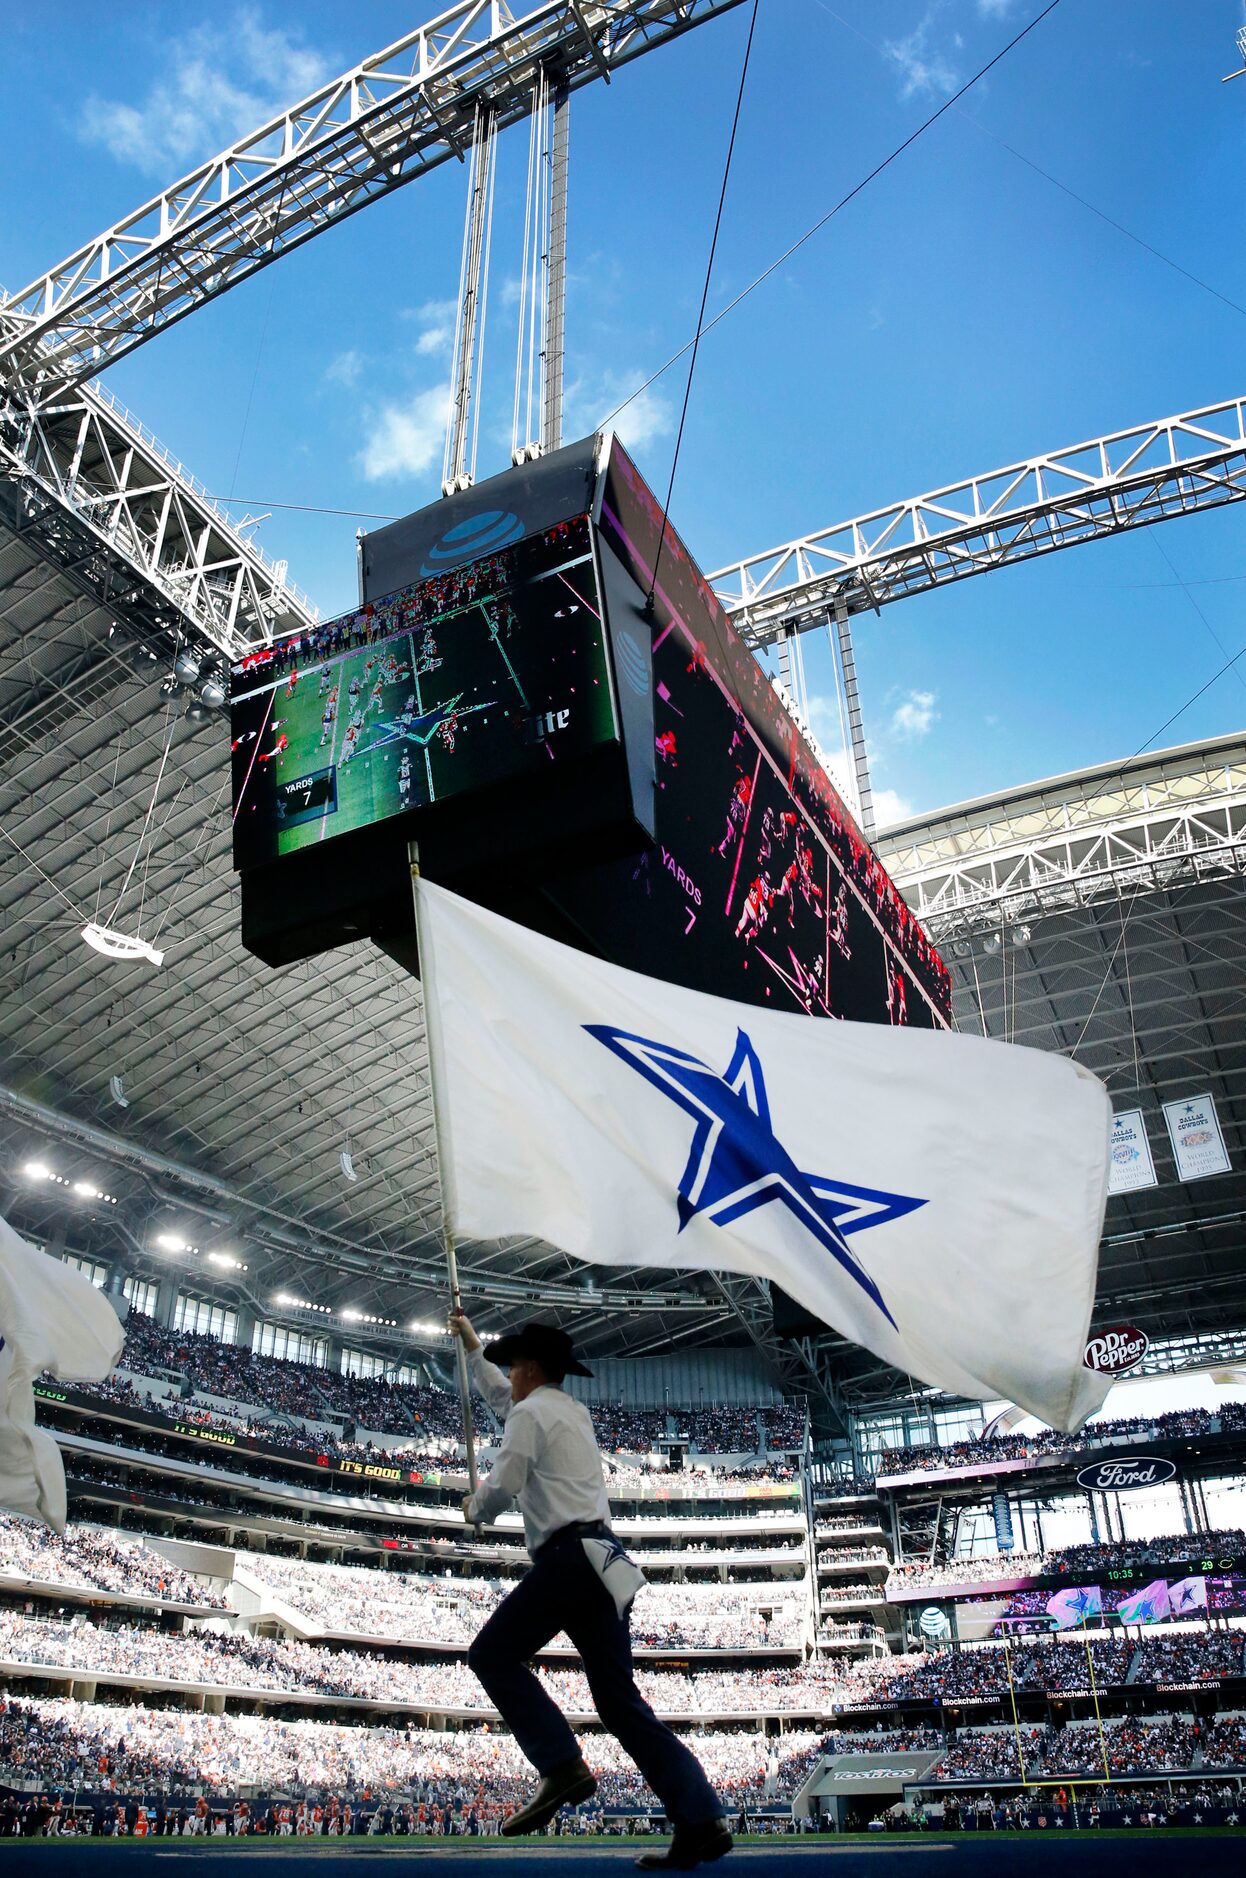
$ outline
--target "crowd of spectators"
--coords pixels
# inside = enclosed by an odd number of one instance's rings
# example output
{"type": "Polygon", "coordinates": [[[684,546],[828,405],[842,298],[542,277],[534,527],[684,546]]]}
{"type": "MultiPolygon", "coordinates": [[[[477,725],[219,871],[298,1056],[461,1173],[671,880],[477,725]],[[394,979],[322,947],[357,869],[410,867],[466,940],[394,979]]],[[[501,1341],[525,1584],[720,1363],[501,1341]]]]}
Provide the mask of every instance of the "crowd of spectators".
{"type": "Polygon", "coordinates": [[[1086,1542],[1039,1552],[1016,1551],[953,1558],[941,1563],[909,1561],[892,1565],[887,1581],[888,1591],[1022,1577],[1061,1576],[1094,1582],[1096,1575],[1127,1567],[1158,1566],[1190,1559],[1212,1559],[1246,1554],[1246,1533],[1241,1529],[1219,1529],[1193,1534],[1185,1532],[1144,1540],[1115,1540],[1107,1542],[1086,1542]]]}
{"type": "Polygon", "coordinates": [[[1102,1637],[1074,1641],[1029,1642],[1011,1647],[985,1642],[908,1657],[899,1673],[893,1673],[897,1659],[888,1664],[859,1666],[857,1674],[872,1674],[879,1694],[890,1700],[941,1700],[994,1698],[1012,1687],[1018,1691],[1071,1692],[1089,1687],[1090,1673],[1087,1660],[1088,1647],[1097,1688],[1124,1684],[1133,1654],[1133,1645],[1102,1637]]]}
{"type": "MultiPolygon", "coordinates": [[[[1132,1718],[1098,1724],[1072,1725],[1063,1728],[1031,1727],[960,1731],[932,1772],[937,1780],[987,1781],[1089,1777],[1100,1779],[1190,1771],[1201,1761],[1202,1731],[1198,1725],[1181,1719],[1167,1717],[1144,1720],[1132,1718]]],[[[1233,1740],[1226,1739],[1226,1755],[1236,1749],[1233,1740]]],[[[1226,1757],[1218,1766],[1234,1764],[1226,1757]]]]}
{"type": "MultiPolygon", "coordinates": [[[[508,1586],[482,1578],[449,1580],[402,1572],[253,1554],[240,1561],[303,1618],[327,1632],[466,1646],[489,1617],[508,1586]]],[[[803,1641],[805,1604],[787,1587],[765,1594],[735,1584],[691,1585],[646,1583],[633,1605],[632,1638],[636,1648],[733,1649],[798,1648],[803,1641]]]]}
{"type": "MultiPolygon", "coordinates": [[[[534,1775],[512,1737],[485,1727],[451,1731],[280,1718],[269,1713],[213,1715],[139,1705],[115,1706],[58,1698],[10,1698],[0,1701],[0,1781],[25,1791],[225,1799],[263,1794],[368,1807],[403,1797],[420,1806],[475,1808],[484,1820],[498,1817],[530,1796],[534,1775]]],[[[912,1726],[882,1734],[800,1728],[772,1738],[751,1729],[700,1729],[685,1736],[733,1816],[737,1810],[788,1804],[821,1756],[850,1752],[938,1753],[930,1783],[1004,1784],[1018,1781],[1125,1782],[1153,1776],[1246,1770],[1246,1720],[1232,1715],[1199,1722],[1173,1716],[1080,1725],[960,1730],[952,1736],[912,1726]]],[[[658,1811],[653,1795],[612,1736],[592,1732],[581,1737],[582,1752],[600,1781],[595,1807],[658,1811]]],[[[1099,1802],[1120,1805],[1129,1789],[1123,1788],[1099,1802]]]]}
{"type": "MultiPolygon", "coordinates": [[[[774,1481],[772,1473],[724,1474],[711,1470],[671,1473],[664,1469],[627,1469],[622,1486],[613,1463],[607,1463],[606,1472],[609,1495],[615,1503],[628,1500],[630,1486],[643,1486],[646,1491],[637,1498],[686,1501],[721,1500],[728,1505],[728,1515],[750,1521],[772,1517],[799,1518],[799,1500],[793,1496],[777,1496],[768,1507],[732,1504],[740,1479],[774,1481]]],[[[413,1449],[383,1449],[374,1445],[321,1439],[283,1428],[265,1432],[265,1439],[292,1450],[335,1459],[342,1456],[412,1472],[412,1481],[398,1480],[396,1485],[422,1487],[441,1488],[455,1501],[467,1478],[462,1460],[413,1449]]],[[[195,1457],[222,1471],[299,1489],[309,1484],[307,1474],[277,1472],[278,1458],[232,1446],[216,1446],[195,1457]]],[[[126,1444],[145,1454],[188,1462],[187,1450],[176,1438],[145,1431],[126,1444]]],[[[102,1418],[82,1418],[78,1431],[101,1440],[118,1438],[111,1424],[102,1418]]],[[[371,1482],[327,1473],[317,1475],[310,1483],[320,1490],[335,1483],[366,1492],[371,1482]]],[[[718,1519],[717,1513],[671,1516],[676,1525],[695,1518],[718,1519]]],[[[169,1418],[184,1421],[191,1418],[180,1412],[169,1418]]],[[[487,1471],[488,1459],[481,1453],[482,1472],[487,1471]]],[[[200,1415],[200,1425],[207,1425],[208,1417],[200,1415]]]]}
{"type": "Polygon", "coordinates": [[[886,1632],[870,1622],[842,1622],[824,1624],[819,1631],[819,1639],[825,1645],[831,1646],[867,1643],[882,1646],[886,1644],[886,1632]]]}
{"type": "Polygon", "coordinates": [[[1141,1682],[1183,1682],[1214,1681],[1223,1676],[1240,1676],[1245,1672],[1244,1649],[1246,1638],[1241,1631],[1216,1631],[1201,1629],[1164,1635],[1148,1635],[1142,1640],[1134,1680],[1141,1682]]]}
{"type": "Polygon", "coordinates": [[[35,1580],[64,1587],[135,1595],[165,1603],[226,1609],[224,1595],[210,1591],[190,1575],[140,1543],[85,1525],[70,1526],[63,1537],[23,1520],[0,1514],[0,1580],[35,1580]]]}
{"type": "MultiPolygon", "coordinates": [[[[471,1802],[486,1811],[502,1812],[529,1797],[535,1776],[512,1737],[483,1728],[452,1732],[279,1719],[266,1714],[213,1716],[140,1706],[113,1707],[58,1698],[11,1698],[0,1706],[0,1781],[47,1791],[170,1796],[205,1794],[216,1799],[261,1793],[327,1801],[331,1796],[365,1806],[389,1796],[405,1795],[418,1804],[443,1807],[471,1802]]],[[[739,1810],[788,1803],[821,1755],[877,1745],[875,1738],[805,1728],[769,1738],[753,1729],[721,1729],[684,1735],[733,1815],[739,1810]]],[[[580,1745],[600,1784],[594,1807],[659,1811],[648,1786],[611,1736],[596,1733],[583,1736],[580,1745]]],[[[936,1746],[940,1737],[912,1729],[889,1737],[900,1751],[936,1746]]]]}
{"type": "Polygon", "coordinates": [[[1036,1575],[1044,1569],[1044,1554],[1016,1551],[952,1558],[942,1563],[907,1561],[892,1564],[887,1577],[887,1592],[910,1590],[913,1586],[930,1587],[952,1584],[990,1582],[1001,1579],[1036,1575]]]}
{"type": "Polygon", "coordinates": [[[403,1435],[428,1435],[462,1441],[462,1424],[458,1398],[452,1392],[427,1386],[345,1375],[323,1367],[262,1355],[206,1334],[163,1329],[145,1314],[130,1312],[119,1367],[139,1376],[168,1372],[188,1378],[193,1388],[226,1400],[301,1419],[340,1417],[365,1427],[403,1435]]]}
{"type": "MultiPolygon", "coordinates": [[[[186,1420],[191,1414],[293,1446],[322,1449],[336,1439],[322,1429],[310,1434],[302,1421],[342,1421],[395,1437],[407,1448],[416,1447],[425,1459],[447,1458],[463,1441],[458,1395],[430,1385],[345,1375],[317,1365],[261,1355],[205,1334],[164,1329],[143,1313],[130,1312],[120,1371],[91,1390],[105,1400],[142,1405],[186,1420]],[[187,1380],[192,1389],[219,1399],[209,1410],[134,1389],[130,1376],[187,1380]]],[[[796,1477],[792,1466],[765,1462],[765,1451],[794,1453],[804,1445],[805,1407],[786,1403],[759,1407],[728,1404],[650,1410],[591,1404],[600,1445],[609,1455],[653,1456],[655,1465],[666,1467],[662,1444],[687,1442],[694,1453],[756,1457],[755,1462],[718,1478],[788,1480],[796,1477]]],[[[491,1428],[493,1419],[475,1398],[478,1427],[491,1428]]],[[[338,1442],[344,1452],[357,1453],[355,1444],[338,1442]]],[[[638,1483],[648,1479],[651,1469],[639,1468],[638,1483]]]]}
{"type": "Polygon", "coordinates": [[[881,1543],[875,1546],[858,1546],[821,1549],[816,1556],[819,1567],[831,1567],[855,1565],[890,1565],[890,1555],[881,1543]]]}
{"type": "Polygon", "coordinates": [[[879,1823],[896,1830],[922,1830],[934,1825],[945,1832],[967,1830],[1000,1831],[1070,1827],[1081,1829],[1136,1827],[1156,1828],[1240,1826],[1243,1822],[1242,1794],[1235,1783],[1203,1779],[1150,1785],[1131,1782],[1096,1784],[1093,1780],[1048,1788],[1039,1795],[1004,1791],[974,1795],[950,1791],[937,1800],[914,1805],[898,1817],[888,1815],[879,1823]]]}
{"type": "MultiPolygon", "coordinates": [[[[535,1776],[512,1736],[483,1727],[452,1731],[279,1718],[268,1713],[212,1715],[140,1705],[113,1706],[61,1697],[0,1699],[0,1782],[48,1791],[213,1796],[276,1794],[324,1800],[334,1795],[358,1804],[397,1794],[443,1806],[469,1798],[504,1809],[528,1798],[535,1776]]],[[[790,1802],[821,1755],[879,1750],[879,1735],[794,1728],[775,1738],[751,1728],[727,1727],[684,1734],[730,1811],[790,1802]]],[[[597,1807],[658,1810],[653,1794],[612,1736],[593,1732],[580,1737],[581,1750],[599,1780],[597,1807]]],[[[942,1734],[909,1727],[885,1736],[889,1752],[931,1752],[945,1745],[942,1734]]]]}
{"type": "Polygon", "coordinates": [[[859,1662],[844,1668],[845,1681],[853,1691],[842,1696],[842,1702],[895,1702],[936,1700],[941,1704],[1006,1697],[1009,1692],[1068,1694],[1090,1690],[1092,1665],[1097,1690],[1125,1685],[1127,1677],[1135,1684],[1211,1681],[1244,1674],[1245,1634],[1204,1628],[1147,1637],[1139,1644],[1103,1636],[1031,1640],[1005,1645],[989,1641],[859,1662]]]}
{"type": "MultiPolygon", "coordinates": [[[[803,1561],[804,1551],[797,1537],[801,1527],[799,1511],[764,1503],[751,1503],[746,1516],[684,1513],[677,1518],[662,1514],[629,1520],[619,1515],[614,1523],[647,1570],[651,1563],[666,1568],[716,1566],[727,1560],[748,1559],[742,1569],[768,1571],[770,1565],[803,1561]],[[721,1535],[721,1545],[683,1541],[700,1527],[721,1535]],[[765,1528],[781,1524],[791,1532],[767,1537],[765,1528]]],[[[143,1506],[167,1502],[220,1524],[247,1528],[249,1512],[234,1487],[205,1477],[201,1472],[167,1473],[129,1460],[66,1449],[66,1472],[73,1506],[88,1504],[101,1488],[123,1492],[134,1505],[126,1513],[131,1524],[144,1521],[143,1506]]],[[[427,1527],[413,1529],[402,1545],[424,1557],[461,1567],[483,1563],[516,1564],[524,1558],[516,1525],[510,1542],[489,1533],[483,1542],[472,1541],[460,1525],[440,1533],[427,1527]]],[[[301,1550],[309,1535],[294,1500],[274,1499],[261,1507],[266,1532],[276,1533],[288,1506],[287,1540],[301,1550]]],[[[370,1538],[394,1541],[394,1521],[353,1510],[344,1538],[349,1542],[370,1538]]],[[[290,1488],[292,1483],[261,1464],[247,1462],[247,1478],[290,1488]]],[[[214,1465],[226,1463],[230,1450],[212,1456],[214,1465]]]]}
{"type": "Polygon", "coordinates": [[[1201,1761],[1203,1766],[1221,1769],[1232,1767],[1246,1769],[1246,1719],[1239,1715],[1210,1717],[1204,1729],[1201,1744],[1201,1761]]]}
{"type": "Polygon", "coordinates": [[[1046,1455],[1081,1452],[1124,1439],[1167,1439],[1224,1432],[1238,1432],[1246,1427],[1246,1402],[1228,1402],[1213,1409],[1189,1408],[1151,1416],[1107,1418],[1090,1422],[1075,1436],[1048,1429],[1029,1434],[1001,1434],[986,1439],[970,1438],[944,1444],[928,1443],[883,1448],[876,1468],[880,1477],[919,1471],[935,1471],[1046,1455]]]}
{"type": "Polygon", "coordinates": [[[883,1586],[866,1582],[843,1583],[833,1581],[821,1586],[820,1601],[823,1607],[834,1605],[858,1605],[864,1603],[876,1604],[884,1600],[883,1586]]]}
{"type": "MultiPolygon", "coordinates": [[[[318,1644],[203,1628],[183,1633],[136,1625],[100,1626],[77,1620],[67,1624],[0,1611],[0,1662],[73,1671],[78,1677],[107,1676],[251,1691],[365,1700],[396,1708],[492,1712],[481,1685],[463,1661],[397,1662],[370,1651],[335,1651],[318,1644]]],[[[749,1670],[638,1671],[638,1685],[658,1712],[671,1716],[829,1712],[831,1692],[840,1690],[838,1673],[812,1662],[805,1665],[755,1667],[749,1670]]],[[[539,1673],[560,1707],[585,1717],[593,1712],[589,1689],[582,1670],[543,1667],[539,1673]]]]}

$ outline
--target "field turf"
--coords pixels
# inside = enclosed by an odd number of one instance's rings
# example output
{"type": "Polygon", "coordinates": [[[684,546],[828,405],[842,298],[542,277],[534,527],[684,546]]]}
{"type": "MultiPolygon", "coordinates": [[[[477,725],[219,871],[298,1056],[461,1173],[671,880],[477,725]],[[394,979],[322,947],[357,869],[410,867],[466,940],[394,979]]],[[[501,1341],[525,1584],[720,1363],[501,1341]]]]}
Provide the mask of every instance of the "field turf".
{"type": "MultiPolygon", "coordinates": [[[[803,1878],[828,1871],[832,1878],[996,1878],[1005,1869],[1009,1878],[1045,1878],[1059,1866],[1060,1878],[1177,1878],[1237,1868],[1238,1856],[1225,1841],[1242,1840],[1241,1832],[1212,1829],[1185,1833],[1178,1829],[1050,1833],[1035,1829],[1027,1832],[883,1837],[857,1834],[800,1841],[763,1839],[741,1842],[729,1858],[703,1870],[722,1878],[803,1878]]],[[[223,1878],[234,1861],[305,1860],[319,1871],[367,1860],[429,1862],[459,1878],[500,1878],[510,1868],[522,1878],[566,1878],[571,1869],[601,1878],[632,1872],[635,1853],[661,1843],[651,1838],[526,1843],[367,1837],[349,1840],[120,1840],[4,1841],[4,1870],[94,1878],[132,1878],[150,1864],[146,1878],[163,1878],[171,1861],[191,1863],[198,1878],[223,1878]]]]}

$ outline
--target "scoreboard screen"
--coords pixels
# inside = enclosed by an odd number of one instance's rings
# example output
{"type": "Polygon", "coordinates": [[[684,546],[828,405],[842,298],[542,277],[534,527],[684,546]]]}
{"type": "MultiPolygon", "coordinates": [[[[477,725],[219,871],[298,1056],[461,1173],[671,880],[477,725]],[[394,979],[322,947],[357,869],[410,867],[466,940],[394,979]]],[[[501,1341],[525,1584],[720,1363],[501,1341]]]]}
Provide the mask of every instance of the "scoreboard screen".
{"type": "MultiPolygon", "coordinates": [[[[950,1020],[950,984],[946,968],[870,847],[751,651],[741,640],[680,539],[663,519],[660,506],[616,439],[601,474],[597,534],[602,585],[611,619],[644,626],[650,657],[656,767],[655,843],[629,861],[614,861],[548,882],[546,894],[595,950],[630,969],[721,996],[811,1014],[932,1027],[950,1020]],[[642,598],[652,587],[657,574],[652,616],[642,613],[642,598]]],[[[619,658],[619,693],[625,697],[630,668],[619,658]]]]}
{"type": "Polygon", "coordinates": [[[760,1006],[865,1021],[937,1026],[950,1020],[949,975],[762,670],[617,439],[600,434],[421,509],[363,539],[361,606],[350,614],[249,655],[231,670],[234,860],[242,876],[243,943],[273,965],[371,936],[407,964],[413,939],[407,841],[416,838],[428,876],[508,916],[654,978],[760,1006]]]}
{"type": "Polygon", "coordinates": [[[232,668],[231,701],[235,867],[246,869],[395,817],[581,757],[619,738],[588,516],[581,513],[466,563],[447,567],[311,631],[247,657],[232,668]]]}

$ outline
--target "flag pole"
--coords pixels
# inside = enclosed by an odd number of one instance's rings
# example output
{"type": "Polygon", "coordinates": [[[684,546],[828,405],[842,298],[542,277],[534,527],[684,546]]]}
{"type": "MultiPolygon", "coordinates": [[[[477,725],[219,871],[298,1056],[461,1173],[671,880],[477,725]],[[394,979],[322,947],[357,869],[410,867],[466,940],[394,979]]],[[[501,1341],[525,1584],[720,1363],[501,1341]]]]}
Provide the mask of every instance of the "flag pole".
{"type": "MultiPolygon", "coordinates": [[[[454,1235],[447,1215],[441,1146],[441,1134],[435,1058],[429,1038],[429,1071],[432,1102],[434,1150],[437,1162],[443,1241],[449,1286],[454,1312],[463,1314],[454,1235]]],[[[456,1363],[463,1424],[469,1489],[474,1496],[479,1484],[466,1348],[461,1336],[455,1336],[456,1363]]],[[[428,1014],[431,992],[426,950],[423,941],[419,886],[421,876],[417,841],[410,841],[408,847],[420,972],[425,1008],[426,1032],[428,1036],[428,1014]]]]}

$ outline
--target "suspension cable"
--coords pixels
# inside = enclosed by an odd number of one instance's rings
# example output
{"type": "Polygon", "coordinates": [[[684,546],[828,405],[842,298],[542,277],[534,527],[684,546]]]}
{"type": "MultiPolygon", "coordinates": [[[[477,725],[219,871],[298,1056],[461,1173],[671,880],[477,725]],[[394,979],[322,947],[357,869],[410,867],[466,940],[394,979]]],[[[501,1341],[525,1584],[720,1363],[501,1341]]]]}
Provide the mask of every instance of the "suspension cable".
{"type": "MultiPolygon", "coordinates": [[[[533,89],[529,128],[528,162],[525,197],[523,239],[519,292],[511,450],[512,463],[516,461],[520,445],[520,404],[525,382],[525,334],[533,219],[533,206],[538,140],[538,124],[541,105],[542,73],[533,89]]],[[[531,393],[529,387],[525,431],[525,443],[530,432],[531,393]]]]}
{"type": "Polygon", "coordinates": [[[658,542],[646,606],[651,613],[654,603],[660,562],[666,538],[670,505],[702,333],[716,252],[757,19],[759,0],[753,0],[753,4],[713,231],[708,257],[696,331],[691,349],[691,355],[676,438],[658,542]]]}

